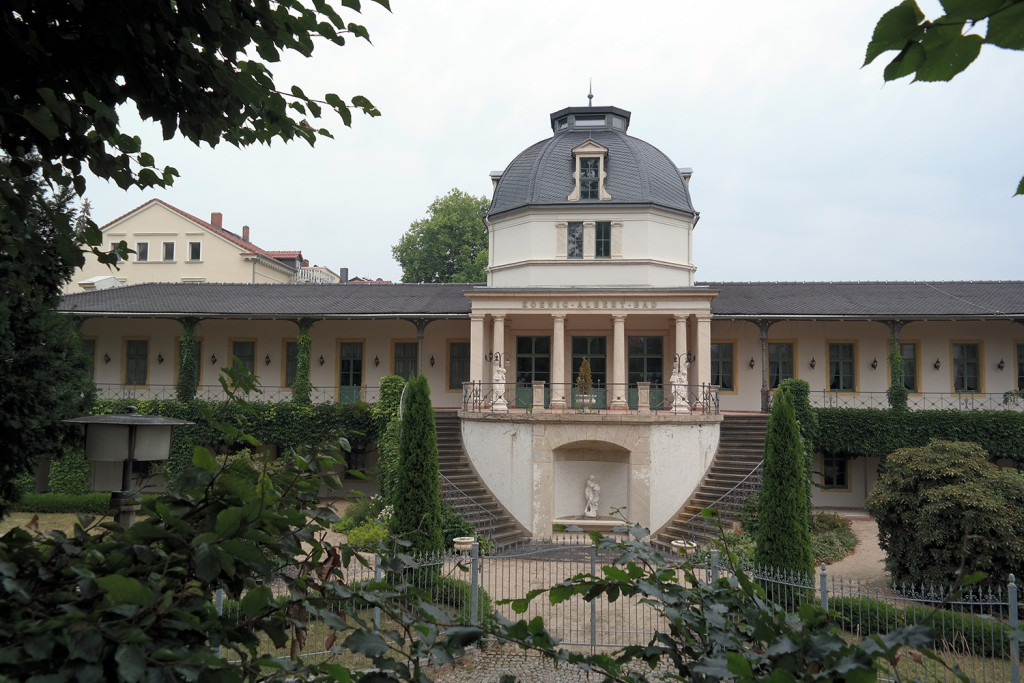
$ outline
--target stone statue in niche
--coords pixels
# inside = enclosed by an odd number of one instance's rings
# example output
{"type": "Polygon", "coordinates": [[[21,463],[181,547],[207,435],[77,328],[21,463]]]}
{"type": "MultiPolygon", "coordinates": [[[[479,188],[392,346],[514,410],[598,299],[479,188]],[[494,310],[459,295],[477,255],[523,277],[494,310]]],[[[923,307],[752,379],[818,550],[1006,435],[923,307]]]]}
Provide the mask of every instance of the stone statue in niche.
{"type": "Polygon", "coordinates": [[[600,497],[600,484],[592,473],[587,479],[585,491],[585,498],[586,502],[584,512],[584,516],[590,518],[597,517],[600,497]]]}

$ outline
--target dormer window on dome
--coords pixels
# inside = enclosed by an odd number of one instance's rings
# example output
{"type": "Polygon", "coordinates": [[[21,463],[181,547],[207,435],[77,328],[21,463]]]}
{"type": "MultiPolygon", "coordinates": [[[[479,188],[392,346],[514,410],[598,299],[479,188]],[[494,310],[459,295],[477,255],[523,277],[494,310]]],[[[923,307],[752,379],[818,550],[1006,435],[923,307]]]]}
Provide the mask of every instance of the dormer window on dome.
{"type": "Polygon", "coordinates": [[[575,165],[575,171],[573,175],[575,181],[573,191],[566,197],[570,201],[604,201],[612,199],[605,186],[608,149],[592,140],[588,140],[572,149],[575,165]]]}

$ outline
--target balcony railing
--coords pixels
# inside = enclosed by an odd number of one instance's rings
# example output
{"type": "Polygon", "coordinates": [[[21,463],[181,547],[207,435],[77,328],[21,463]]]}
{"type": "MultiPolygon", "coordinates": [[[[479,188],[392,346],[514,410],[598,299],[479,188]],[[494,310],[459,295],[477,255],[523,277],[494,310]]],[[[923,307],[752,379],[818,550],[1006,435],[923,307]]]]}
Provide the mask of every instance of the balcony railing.
{"type": "Polygon", "coordinates": [[[548,410],[571,411],[586,413],[628,412],[632,413],[685,414],[693,413],[716,414],[720,413],[719,386],[700,384],[673,386],[625,384],[596,384],[588,393],[581,393],[575,384],[539,382],[532,384],[465,382],[463,396],[463,409],[470,412],[519,412],[548,410]]]}
{"type": "MultiPolygon", "coordinates": [[[[1002,411],[1024,411],[1024,401],[1013,392],[1001,393],[963,393],[959,394],[932,392],[926,393],[912,394],[908,396],[907,405],[910,410],[955,410],[962,411],[979,410],[1002,411]]],[[[835,408],[864,408],[887,409],[889,404],[886,392],[873,392],[843,393],[819,390],[810,392],[811,406],[835,408]]]]}
{"type": "MultiPolygon", "coordinates": [[[[151,384],[144,386],[127,386],[118,384],[96,383],[97,397],[109,399],[166,400],[177,400],[176,385],[163,385],[151,384]]],[[[313,387],[310,393],[310,401],[317,403],[326,403],[330,402],[353,403],[361,401],[372,403],[378,401],[380,393],[378,386],[346,386],[344,387],[313,387]]],[[[276,386],[259,386],[260,392],[249,396],[249,400],[269,402],[289,401],[293,398],[291,388],[276,386]]],[[[195,399],[215,401],[224,400],[227,396],[220,383],[198,386],[195,399]]]]}

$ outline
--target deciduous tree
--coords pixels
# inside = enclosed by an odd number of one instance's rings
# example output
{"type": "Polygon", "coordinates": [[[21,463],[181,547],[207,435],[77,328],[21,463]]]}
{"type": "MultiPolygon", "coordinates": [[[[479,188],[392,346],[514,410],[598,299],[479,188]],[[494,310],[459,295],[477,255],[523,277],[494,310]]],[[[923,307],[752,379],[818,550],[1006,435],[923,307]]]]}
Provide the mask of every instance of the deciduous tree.
{"type": "MultiPolygon", "coordinates": [[[[0,461],[0,517],[4,514],[7,503],[19,497],[12,481],[19,475],[31,471],[40,457],[58,457],[63,452],[65,431],[59,420],[85,413],[91,404],[94,390],[74,323],[55,312],[60,287],[70,275],[81,256],[76,243],[76,211],[71,207],[72,192],[66,189],[53,195],[46,192],[36,179],[36,184],[21,183],[32,192],[21,199],[31,210],[22,222],[12,224],[0,216],[0,438],[4,451],[0,461]]],[[[0,178],[6,177],[10,165],[0,163],[0,178]]]]}
{"type": "Polygon", "coordinates": [[[428,217],[414,222],[409,229],[392,248],[392,255],[403,268],[402,282],[453,282],[462,283],[483,282],[486,278],[488,255],[488,235],[483,219],[490,202],[484,197],[476,197],[453,188],[446,196],[437,198],[428,209],[428,217]]]}
{"type": "MultiPolygon", "coordinates": [[[[114,264],[118,255],[102,252],[100,230],[88,216],[74,229],[56,212],[40,223],[40,188],[71,188],[80,195],[86,191],[86,170],[123,188],[171,185],[177,170],[158,166],[139,138],[122,130],[119,108],[132,105],[144,121],[159,122],[165,139],[181,136],[198,145],[225,142],[239,147],[299,138],[311,144],[331,132],[316,122],[330,109],[348,126],[353,108],[374,116],[379,113],[364,96],[343,100],[337,94],[307,95],[297,84],[279,83],[269,67],[291,53],[311,58],[319,47],[344,45],[349,37],[369,39],[367,29],[341,16],[359,10],[358,0],[342,0],[342,13],[328,2],[295,0],[253,3],[228,0],[83,3],[79,2],[37,3],[26,0],[10,0],[0,12],[0,63],[6,66],[0,89],[0,244],[3,275],[0,319],[5,331],[15,323],[14,305],[40,310],[44,300],[52,308],[64,282],[83,261],[82,246],[92,250],[102,262],[114,264]]],[[[38,405],[66,378],[60,373],[48,373],[49,363],[31,363],[31,357],[63,348],[62,332],[50,327],[51,338],[43,338],[45,323],[41,317],[30,334],[23,324],[16,347],[6,344],[1,355],[4,381],[16,384],[16,391],[4,391],[3,434],[16,436],[26,445],[33,431],[55,432],[57,423],[42,424],[38,405]]],[[[0,469],[0,493],[9,492],[10,477],[30,466],[24,459],[48,452],[9,446],[0,469]]],[[[122,242],[118,249],[123,257],[128,247],[122,242]]],[[[372,0],[387,8],[389,0],[372,0]]]]}

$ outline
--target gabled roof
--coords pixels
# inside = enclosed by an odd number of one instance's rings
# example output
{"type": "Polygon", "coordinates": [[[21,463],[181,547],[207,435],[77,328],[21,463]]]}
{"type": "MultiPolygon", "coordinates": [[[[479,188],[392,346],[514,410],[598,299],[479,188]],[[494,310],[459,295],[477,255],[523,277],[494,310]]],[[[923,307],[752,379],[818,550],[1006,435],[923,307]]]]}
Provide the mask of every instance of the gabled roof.
{"type": "Polygon", "coordinates": [[[148,283],[144,283],[108,290],[70,294],[63,297],[58,310],[72,315],[114,317],[228,317],[265,319],[310,317],[344,319],[348,318],[469,317],[470,303],[463,293],[479,284],[382,284],[371,287],[348,287],[335,284],[306,283],[302,284],[148,283]],[[120,296],[103,294],[122,292],[120,296]]]}
{"type": "MultiPolygon", "coordinates": [[[[234,244],[242,249],[242,254],[251,254],[264,257],[273,260],[277,259],[273,252],[265,250],[250,242],[245,241],[241,236],[214,225],[182,210],[159,199],[154,198],[104,225],[100,229],[104,231],[127,218],[154,204],[159,205],[172,212],[177,214],[210,232],[234,244]]],[[[300,253],[298,252],[275,252],[279,253],[300,253]]]]}
{"type": "Polygon", "coordinates": [[[1024,318],[1024,281],[961,281],[877,282],[713,282],[697,283],[721,292],[711,303],[712,315],[721,318],[764,319],[887,319],[891,320],[928,319],[1013,319],[1024,318]]]}

